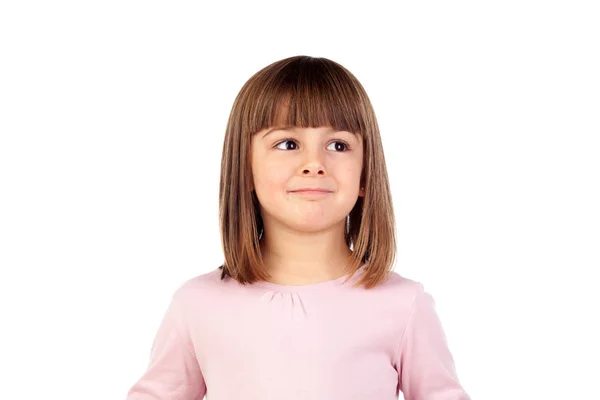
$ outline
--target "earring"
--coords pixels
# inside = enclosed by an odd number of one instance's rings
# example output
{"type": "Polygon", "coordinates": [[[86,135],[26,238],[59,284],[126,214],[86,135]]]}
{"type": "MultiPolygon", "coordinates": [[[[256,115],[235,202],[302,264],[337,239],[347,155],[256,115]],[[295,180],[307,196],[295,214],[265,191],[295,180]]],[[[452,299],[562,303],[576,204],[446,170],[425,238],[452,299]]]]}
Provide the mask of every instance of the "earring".
{"type": "Polygon", "coordinates": [[[365,188],[363,187],[359,188],[364,191],[365,188]]]}

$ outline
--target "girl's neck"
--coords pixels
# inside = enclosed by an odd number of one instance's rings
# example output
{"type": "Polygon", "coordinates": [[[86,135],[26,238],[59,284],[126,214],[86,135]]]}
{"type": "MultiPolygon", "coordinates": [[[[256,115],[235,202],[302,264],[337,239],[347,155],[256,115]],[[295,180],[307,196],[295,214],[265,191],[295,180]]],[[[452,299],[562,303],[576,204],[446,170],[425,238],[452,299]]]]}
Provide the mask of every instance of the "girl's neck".
{"type": "Polygon", "coordinates": [[[261,241],[261,250],[263,261],[271,277],[269,282],[287,285],[303,285],[317,283],[336,279],[347,274],[346,265],[352,252],[345,243],[344,234],[345,225],[341,225],[330,230],[313,233],[296,232],[286,229],[266,230],[261,241]]]}

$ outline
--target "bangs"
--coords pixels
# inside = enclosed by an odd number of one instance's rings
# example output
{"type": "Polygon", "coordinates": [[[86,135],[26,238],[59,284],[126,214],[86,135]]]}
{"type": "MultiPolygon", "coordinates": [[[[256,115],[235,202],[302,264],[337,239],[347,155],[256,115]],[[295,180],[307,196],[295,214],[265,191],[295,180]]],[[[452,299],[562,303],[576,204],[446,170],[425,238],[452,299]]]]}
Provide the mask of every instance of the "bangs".
{"type": "Polygon", "coordinates": [[[327,59],[307,57],[295,57],[289,59],[271,64],[254,75],[248,82],[246,101],[248,113],[243,113],[242,131],[252,134],[270,127],[317,127],[328,126],[340,131],[346,131],[364,136],[367,125],[366,107],[364,103],[370,100],[361,94],[364,90],[358,81],[349,71],[339,64],[327,59]]]}

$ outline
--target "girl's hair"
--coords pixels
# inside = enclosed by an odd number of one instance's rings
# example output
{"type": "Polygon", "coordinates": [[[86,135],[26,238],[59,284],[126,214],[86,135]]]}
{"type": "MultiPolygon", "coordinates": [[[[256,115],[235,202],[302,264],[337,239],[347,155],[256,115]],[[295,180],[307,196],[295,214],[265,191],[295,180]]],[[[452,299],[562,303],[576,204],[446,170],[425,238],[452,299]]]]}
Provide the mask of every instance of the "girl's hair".
{"type": "Polygon", "coordinates": [[[252,187],[252,178],[250,150],[253,136],[258,131],[275,126],[319,127],[326,126],[360,135],[364,144],[364,154],[360,185],[365,187],[365,197],[360,197],[347,218],[345,238],[347,244],[353,251],[346,268],[351,277],[363,263],[367,263],[363,276],[357,283],[368,289],[384,281],[392,270],[396,252],[394,213],[379,129],[373,108],[364,88],[353,74],[341,65],[328,59],[305,56],[294,56],[270,64],[253,75],[244,85],[234,101],[227,125],[222,154],[219,193],[219,217],[222,246],[224,253],[224,264],[220,266],[222,279],[228,276],[243,284],[269,279],[269,275],[262,260],[259,242],[263,228],[258,199],[252,187]]]}

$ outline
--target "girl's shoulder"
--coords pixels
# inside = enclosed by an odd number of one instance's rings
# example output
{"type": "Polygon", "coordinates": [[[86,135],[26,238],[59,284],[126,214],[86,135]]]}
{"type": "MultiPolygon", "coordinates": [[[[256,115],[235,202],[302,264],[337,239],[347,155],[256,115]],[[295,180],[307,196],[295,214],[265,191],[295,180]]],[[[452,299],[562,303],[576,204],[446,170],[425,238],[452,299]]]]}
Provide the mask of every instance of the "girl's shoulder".
{"type": "Polygon", "coordinates": [[[423,290],[423,285],[420,281],[413,279],[407,277],[395,271],[391,271],[388,278],[381,286],[386,289],[395,292],[399,292],[408,295],[415,295],[421,290],[423,290]]]}
{"type": "Polygon", "coordinates": [[[419,298],[425,294],[427,294],[424,284],[418,280],[409,278],[395,271],[390,271],[388,278],[375,290],[378,294],[388,300],[390,304],[395,304],[403,308],[410,308],[415,302],[419,298]]]}
{"type": "Polygon", "coordinates": [[[200,274],[187,279],[181,283],[179,285],[175,290],[173,296],[182,302],[197,301],[200,299],[209,299],[213,296],[216,295],[220,285],[222,285],[220,275],[220,270],[218,267],[210,271],[200,274]]]}

